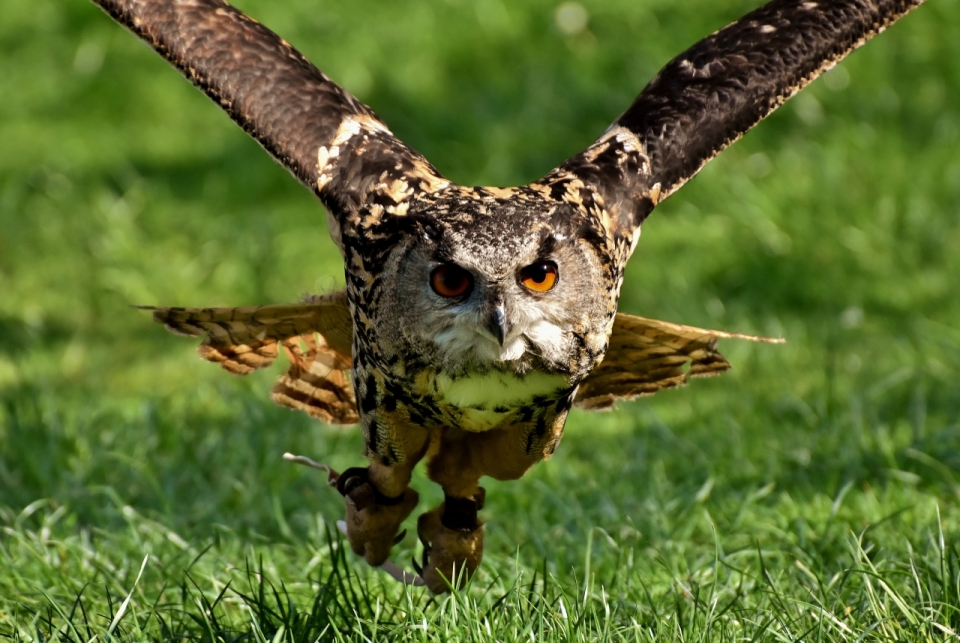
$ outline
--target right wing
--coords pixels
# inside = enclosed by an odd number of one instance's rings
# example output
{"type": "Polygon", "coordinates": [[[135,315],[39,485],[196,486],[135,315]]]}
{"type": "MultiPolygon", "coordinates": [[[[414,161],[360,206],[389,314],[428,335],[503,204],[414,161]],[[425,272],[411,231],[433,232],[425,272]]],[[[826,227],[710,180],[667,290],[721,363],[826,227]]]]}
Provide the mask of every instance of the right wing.
{"type": "Polygon", "coordinates": [[[575,406],[589,410],[608,409],[617,401],[651,395],[662,389],[683,386],[691,377],[708,377],[717,375],[731,368],[729,362],[716,348],[717,340],[728,338],[781,344],[784,340],[710,330],[617,313],[605,359],[581,383],[576,394],[575,406]]]}
{"type": "Polygon", "coordinates": [[[135,33],[203,91],[307,187],[317,194],[339,222],[366,205],[379,212],[404,213],[411,196],[444,188],[449,183],[421,155],[398,140],[371,109],[337,85],[279,36],[222,0],[92,0],[108,14],[135,33]]]}
{"type": "Polygon", "coordinates": [[[345,292],[337,292],[329,295],[314,297],[301,304],[278,305],[242,308],[177,308],[139,307],[153,312],[153,318],[174,333],[190,336],[206,335],[197,352],[206,360],[218,363],[229,372],[243,375],[272,364],[282,348],[292,363],[272,389],[271,397],[278,404],[303,411],[326,422],[337,424],[355,424],[358,420],[355,396],[348,374],[352,361],[352,322],[345,292]]]}

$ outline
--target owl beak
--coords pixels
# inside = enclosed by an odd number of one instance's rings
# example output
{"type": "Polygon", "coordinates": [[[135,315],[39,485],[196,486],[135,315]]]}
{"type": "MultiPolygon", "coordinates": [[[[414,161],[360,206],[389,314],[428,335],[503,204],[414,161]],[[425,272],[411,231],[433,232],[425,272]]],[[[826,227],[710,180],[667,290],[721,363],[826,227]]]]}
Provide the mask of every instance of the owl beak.
{"type": "Polygon", "coordinates": [[[492,312],[488,320],[488,329],[494,338],[496,338],[500,346],[502,347],[507,336],[508,330],[508,326],[504,303],[497,303],[492,312]]]}

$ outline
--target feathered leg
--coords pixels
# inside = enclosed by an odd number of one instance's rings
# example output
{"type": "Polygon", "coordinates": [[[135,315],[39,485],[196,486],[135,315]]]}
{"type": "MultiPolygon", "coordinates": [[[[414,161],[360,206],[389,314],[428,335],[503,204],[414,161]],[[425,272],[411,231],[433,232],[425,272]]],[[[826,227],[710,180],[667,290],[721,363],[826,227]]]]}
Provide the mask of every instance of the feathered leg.
{"type": "Polygon", "coordinates": [[[481,562],[483,553],[483,524],[476,514],[484,505],[485,490],[479,486],[479,479],[485,475],[500,480],[519,479],[535,464],[551,455],[562,433],[563,416],[545,425],[552,428],[543,435],[532,435],[536,427],[512,428],[476,433],[471,433],[456,429],[447,429],[437,432],[428,451],[428,476],[441,485],[445,494],[445,502],[418,518],[418,534],[425,547],[424,562],[420,573],[429,589],[435,593],[445,592],[470,578],[481,562]]]}
{"type": "Polygon", "coordinates": [[[347,470],[340,477],[336,488],[344,495],[346,508],[346,534],[352,550],[373,566],[380,566],[387,560],[401,524],[410,514],[418,502],[419,494],[409,486],[413,469],[425,454],[428,444],[429,432],[421,430],[410,431],[403,443],[404,451],[402,460],[387,466],[373,454],[368,454],[370,464],[368,468],[355,468],[347,470]]]}

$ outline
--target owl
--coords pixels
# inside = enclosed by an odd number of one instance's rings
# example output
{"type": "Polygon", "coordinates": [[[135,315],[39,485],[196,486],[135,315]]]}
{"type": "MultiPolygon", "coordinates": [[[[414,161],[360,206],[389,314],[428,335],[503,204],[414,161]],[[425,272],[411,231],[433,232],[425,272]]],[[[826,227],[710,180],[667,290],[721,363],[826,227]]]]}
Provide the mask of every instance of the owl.
{"type": "Polygon", "coordinates": [[[459,186],[446,179],[424,157],[397,139],[375,113],[332,81],[277,35],[221,0],[93,0],[150,45],[208,95],[323,202],[329,229],[344,258],[345,290],[308,298],[296,304],[230,309],[152,308],[154,318],[176,333],[203,337],[200,355],[239,375],[271,364],[283,351],[291,364],[272,390],[273,400],[331,423],[361,425],[368,464],[339,473],[327,468],[327,481],[344,496],[346,516],[341,526],[353,551],[401,579],[443,593],[471,576],[483,556],[483,525],[477,514],[486,500],[480,479],[514,480],[555,451],[572,406],[597,409],[730,368],[715,346],[723,338],[776,341],[673,324],[617,313],[625,266],[636,246],[645,217],[718,153],[841,58],[917,6],[923,0],[774,0],[692,46],[667,64],[614,123],[592,145],[531,184],[515,188],[459,186]],[[408,485],[419,461],[444,492],[445,502],[418,517],[417,528],[425,553],[414,575],[388,561],[402,523],[416,507],[419,494],[408,485]]]}

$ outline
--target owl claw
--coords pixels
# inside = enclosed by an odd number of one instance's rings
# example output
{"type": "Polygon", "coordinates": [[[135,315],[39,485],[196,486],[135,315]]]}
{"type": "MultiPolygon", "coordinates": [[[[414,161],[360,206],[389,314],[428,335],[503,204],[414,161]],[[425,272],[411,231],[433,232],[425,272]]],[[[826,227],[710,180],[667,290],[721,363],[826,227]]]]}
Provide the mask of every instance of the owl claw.
{"type": "Polygon", "coordinates": [[[455,498],[447,497],[444,503],[429,512],[422,514],[418,520],[418,535],[424,546],[422,566],[414,565],[432,593],[444,593],[461,586],[473,575],[482,560],[484,527],[476,517],[476,510],[482,506],[484,493],[482,489],[472,498],[455,498]]]}
{"type": "Polygon", "coordinates": [[[432,550],[432,546],[428,543],[424,543],[423,551],[421,556],[420,573],[422,577],[422,569],[429,566],[430,554],[432,550]]]}
{"type": "Polygon", "coordinates": [[[477,511],[483,508],[486,491],[482,488],[471,498],[446,497],[445,502],[418,518],[418,537],[423,545],[422,562],[411,561],[417,574],[411,574],[388,559],[391,547],[405,537],[406,531],[397,533],[400,524],[412,511],[418,500],[418,494],[408,486],[400,496],[392,498],[383,496],[369,480],[368,470],[364,468],[351,468],[340,474],[328,466],[317,463],[308,458],[287,453],[283,457],[289,461],[326,471],[328,484],[336,487],[344,497],[347,511],[346,520],[337,521],[337,527],[347,538],[352,550],[365,558],[371,566],[379,567],[396,580],[407,585],[428,587],[433,594],[445,593],[469,580],[481,562],[483,550],[483,526],[477,517],[477,511]]]}
{"type": "Polygon", "coordinates": [[[385,500],[369,482],[358,482],[354,477],[345,488],[337,487],[344,494],[346,510],[347,537],[353,551],[365,558],[371,566],[381,566],[388,558],[400,525],[413,510],[418,501],[418,493],[408,486],[400,496],[388,499],[390,504],[381,501],[385,500]]]}
{"type": "MultiPolygon", "coordinates": [[[[411,574],[389,559],[379,566],[379,567],[395,580],[403,584],[418,587],[424,586],[425,582],[422,577],[422,568],[414,560],[413,565],[417,573],[411,574]]],[[[347,522],[341,520],[336,523],[339,531],[345,536],[349,535],[348,534],[347,522]]],[[[406,529],[403,533],[405,535],[406,529]]]]}
{"type": "MultiPolygon", "coordinates": [[[[285,453],[284,458],[289,461],[326,471],[328,484],[335,487],[344,497],[346,509],[346,519],[337,523],[338,527],[346,536],[352,550],[366,560],[371,566],[380,567],[387,563],[391,548],[404,534],[397,535],[400,524],[409,516],[419,499],[417,492],[408,487],[398,496],[390,498],[384,495],[370,482],[367,468],[351,468],[339,474],[331,468],[304,457],[285,453]]],[[[387,572],[393,577],[406,583],[408,574],[391,562],[387,572]]]]}

